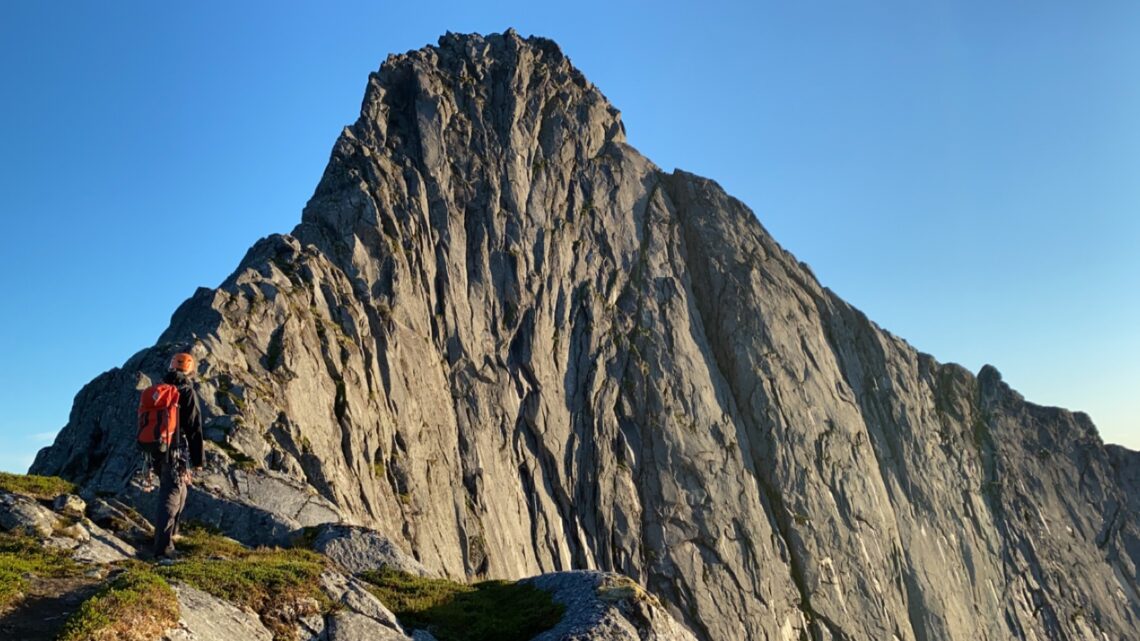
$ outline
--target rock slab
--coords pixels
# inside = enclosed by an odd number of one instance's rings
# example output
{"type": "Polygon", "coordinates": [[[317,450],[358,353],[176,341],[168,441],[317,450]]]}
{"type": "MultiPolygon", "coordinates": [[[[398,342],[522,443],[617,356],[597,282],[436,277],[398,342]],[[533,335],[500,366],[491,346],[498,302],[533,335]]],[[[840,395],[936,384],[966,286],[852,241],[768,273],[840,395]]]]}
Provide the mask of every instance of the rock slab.
{"type": "Polygon", "coordinates": [[[181,618],[177,627],[166,632],[163,641],[272,641],[273,635],[261,622],[256,615],[240,609],[205,592],[184,584],[176,584],[172,586],[178,598],[181,611],[181,618]]]}

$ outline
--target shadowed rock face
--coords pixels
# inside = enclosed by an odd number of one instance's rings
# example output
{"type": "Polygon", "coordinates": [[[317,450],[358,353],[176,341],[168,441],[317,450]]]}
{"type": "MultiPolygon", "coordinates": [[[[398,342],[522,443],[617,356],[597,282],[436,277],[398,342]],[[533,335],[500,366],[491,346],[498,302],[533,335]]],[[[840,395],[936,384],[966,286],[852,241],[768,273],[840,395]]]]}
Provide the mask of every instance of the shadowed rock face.
{"type": "Polygon", "coordinates": [[[197,353],[210,436],[231,451],[210,453],[218,500],[243,500],[302,526],[331,508],[343,521],[376,528],[404,546],[429,570],[456,577],[521,577],[577,567],[621,572],[645,586],[702,639],[1037,640],[1138,638],[1137,455],[1104,447],[1087,416],[1028,404],[987,367],[978,376],[920,353],[835,296],[767,234],[750,211],[711,181],[682,172],[665,173],[626,144],[619,114],[550,41],[508,33],[491,37],[446,35],[437,46],[390,58],[370,77],[359,120],[340,135],[324,175],[292,235],[263,238],[219,289],[201,289],[178,309],[161,341],[84,387],[56,444],[40,452],[32,471],[62,475],[97,491],[122,489],[135,462],[131,433],[138,390],[181,348],[197,353]],[[308,520],[273,505],[312,505],[288,494],[308,489],[322,506],[308,520]]]}

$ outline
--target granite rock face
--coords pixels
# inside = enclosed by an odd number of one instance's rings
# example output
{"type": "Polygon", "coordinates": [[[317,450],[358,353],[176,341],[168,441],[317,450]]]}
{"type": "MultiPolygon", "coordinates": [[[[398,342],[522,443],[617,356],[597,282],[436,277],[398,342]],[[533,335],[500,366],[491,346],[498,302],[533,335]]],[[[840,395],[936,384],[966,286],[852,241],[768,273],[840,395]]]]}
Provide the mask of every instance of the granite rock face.
{"type": "Polygon", "coordinates": [[[31,469],[80,482],[90,491],[123,491],[137,466],[131,435],[137,396],[178,350],[196,353],[214,476],[189,501],[262,515],[251,530],[280,532],[333,521],[376,529],[432,572],[457,578],[517,578],[577,568],[618,572],[637,581],[700,639],[1006,640],[1135,639],[1140,622],[1137,457],[1121,449],[1106,449],[1086,416],[1026,403],[989,367],[976,375],[916,351],[837,297],[769,236],[752,213],[713,182],[684,172],[664,172],[626,143],[620,115],[552,42],[509,33],[488,37],[447,35],[435,46],[389,58],[368,82],[359,120],[343,131],[297,229],[259,241],[220,288],[199,290],[177,310],[159,342],[89,383],[77,396],[69,423],[31,469]]]}

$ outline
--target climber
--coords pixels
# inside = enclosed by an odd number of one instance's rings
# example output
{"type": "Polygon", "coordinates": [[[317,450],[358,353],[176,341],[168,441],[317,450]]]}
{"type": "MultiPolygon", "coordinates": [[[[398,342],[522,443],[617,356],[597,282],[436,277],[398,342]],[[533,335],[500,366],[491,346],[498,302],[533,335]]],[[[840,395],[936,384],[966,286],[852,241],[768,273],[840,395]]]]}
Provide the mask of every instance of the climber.
{"type": "Polygon", "coordinates": [[[197,392],[191,378],[196,369],[194,358],[188,353],[178,353],[173,356],[163,382],[178,389],[178,409],[177,430],[170,448],[154,457],[154,466],[159,478],[159,494],[155,526],[154,553],[156,557],[169,558],[174,557],[174,539],[178,532],[179,522],[192,478],[190,466],[200,469],[203,463],[203,442],[202,423],[197,392]]]}

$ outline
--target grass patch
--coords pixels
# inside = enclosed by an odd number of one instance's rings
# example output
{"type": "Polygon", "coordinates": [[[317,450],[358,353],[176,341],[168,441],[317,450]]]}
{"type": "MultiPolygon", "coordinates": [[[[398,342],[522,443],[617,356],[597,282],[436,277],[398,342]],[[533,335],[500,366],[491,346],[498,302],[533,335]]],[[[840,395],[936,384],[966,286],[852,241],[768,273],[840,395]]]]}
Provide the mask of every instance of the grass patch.
{"type": "Polygon", "coordinates": [[[32,475],[15,474],[0,472],[0,490],[27,495],[40,500],[51,500],[61,494],[73,494],[78,490],[76,485],[57,477],[32,475]]]}
{"type": "Polygon", "coordinates": [[[324,557],[310,550],[267,548],[248,549],[237,542],[199,527],[186,528],[184,539],[178,545],[187,557],[171,565],[156,568],[157,573],[167,579],[186,583],[220,598],[255,611],[278,638],[291,638],[293,619],[327,609],[330,605],[328,599],[320,589],[318,578],[327,565],[324,557]]]}
{"type": "Polygon", "coordinates": [[[555,603],[549,594],[530,585],[500,581],[490,581],[467,585],[443,579],[424,578],[388,569],[363,573],[360,577],[368,583],[371,591],[396,614],[401,623],[410,628],[425,628],[441,641],[526,641],[557,624],[563,614],[564,606],[555,603]]]}
{"type": "Polygon", "coordinates": [[[70,558],[67,552],[45,547],[34,537],[4,533],[0,533],[0,610],[15,602],[27,587],[27,575],[46,577],[60,577],[73,576],[80,573],[80,566],[70,558]]]}
{"type": "Polygon", "coordinates": [[[111,639],[118,641],[145,641],[158,638],[163,631],[176,625],[180,614],[179,602],[172,589],[160,575],[137,563],[111,580],[92,597],[86,601],[68,620],[58,641],[99,641],[111,639]]]}

